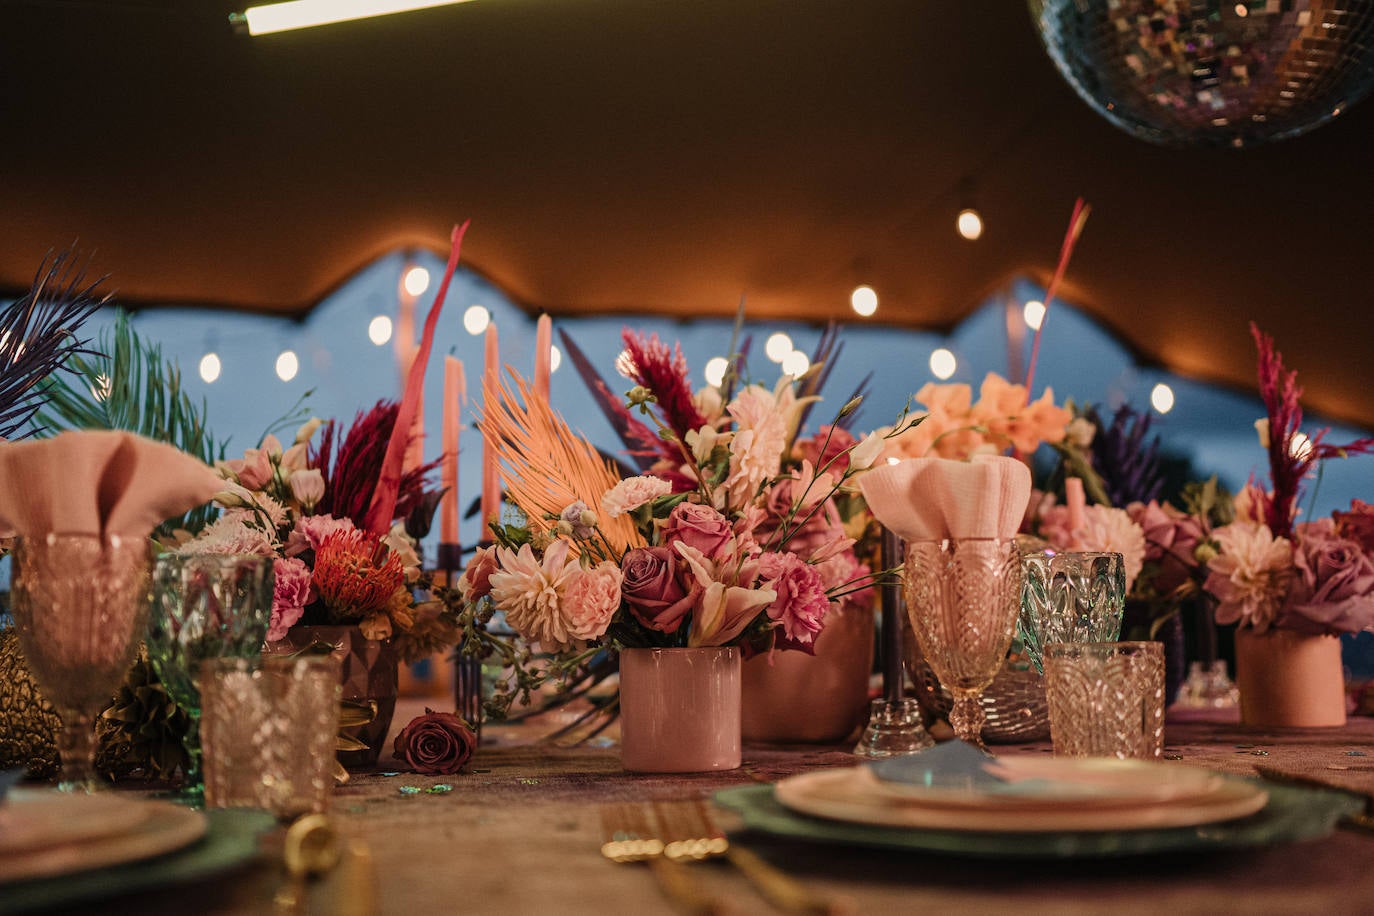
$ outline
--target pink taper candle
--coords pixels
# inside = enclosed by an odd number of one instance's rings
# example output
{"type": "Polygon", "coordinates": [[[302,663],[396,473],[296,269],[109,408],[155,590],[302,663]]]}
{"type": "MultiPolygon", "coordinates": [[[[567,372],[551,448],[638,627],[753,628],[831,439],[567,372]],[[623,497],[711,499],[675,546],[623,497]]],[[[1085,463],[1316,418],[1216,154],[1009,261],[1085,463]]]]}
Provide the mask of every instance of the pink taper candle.
{"type": "Polygon", "coordinates": [[[1070,530],[1076,538],[1078,532],[1084,524],[1084,513],[1086,502],[1084,487],[1081,479],[1076,477],[1068,477],[1065,481],[1066,498],[1069,515],[1069,522],[1070,530]]]}
{"type": "MultiPolygon", "coordinates": [[[[499,516],[500,484],[496,443],[484,437],[483,450],[483,480],[481,500],[482,532],[480,540],[489,540],[487,526],[490,521],[499,516]]],[[[490,416],[496,407],[498,397],[499,375],[499,350],[497,329],[494,322],[487,325],[485,336],[483,383],[483,416],[490,416]]]]}
{"type": "Polygon", "coordinates": [[[550,387],[552,335],[551,331],[551,318],[546,314],[542,314],[537,321],[534,372],[534,390],[537,396],[547,403],[549,399],[550,387]]]}
{"type": "Polygon", "coordinates": [[[459,517],[458,482],[458,456],[462,405],[466,397],[463,363],[453,356],[446,356],[445,361],[443,407],[441,484],[445,489],[440,508],[441,528],[441,543],[458,543],[459,517]]]}

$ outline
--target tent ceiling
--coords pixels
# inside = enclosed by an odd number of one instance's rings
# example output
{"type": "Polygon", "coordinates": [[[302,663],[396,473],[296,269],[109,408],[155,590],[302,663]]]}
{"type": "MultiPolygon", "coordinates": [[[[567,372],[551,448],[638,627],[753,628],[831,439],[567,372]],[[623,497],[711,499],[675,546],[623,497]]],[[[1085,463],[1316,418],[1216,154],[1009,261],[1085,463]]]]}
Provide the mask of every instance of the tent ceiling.
{"type": "Polygon", "coordinates": [[[1303,374],[1309,408],[1374,427],[1374,345],[1368,328],[1374,230],[1374,106],[1360,106],[1306,137],[1246,152],[1161,150],[1125,136],[1086,108],[1052,69],[1021,3],[892,0],[493,0],[251,40],[224,24],[233,2],[25,2],[1,3],[0,289],[22,289],[45,250],[79,239],[128,304],[208,305],[301,315],[368,261],[401,245],[444,250],[452,222],[473,218],[464,259],[530,309],[561,315],[642,311],[729,315],[746,292],[752,318],[849,319],[848,290],[863,281],[880,292],[879,322],[947,328],[1016,273],[1048,274],[1076,194],[1095,206],[1063,294],[1122,335],[1142,357],[1192,376],[1252,388],[1254,359],[1245,321],[1259,320],[1303,374]],[[962,241],[952,230],[965,178],[988,226],[980,242],[962,241]]]}

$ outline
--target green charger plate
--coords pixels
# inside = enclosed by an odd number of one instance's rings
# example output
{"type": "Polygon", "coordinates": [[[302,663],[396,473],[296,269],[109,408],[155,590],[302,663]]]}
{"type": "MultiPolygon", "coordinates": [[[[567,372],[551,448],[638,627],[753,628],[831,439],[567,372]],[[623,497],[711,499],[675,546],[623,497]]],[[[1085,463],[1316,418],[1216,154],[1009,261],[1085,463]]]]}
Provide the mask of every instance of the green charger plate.
{"type": "Polygon", "coordinates": [[[1256,814],[1236,820],[1192,827],[1111,832],[1008,833],[894,828],[820,819],[796,813],[776,802],[772,786],[746,786],[722,790],[714,795],[716,803],[739,814],[748,829],[771,836],[837,845],[956,854],[961,856],[1031,859],[1066,859],[1231,849],[1307,840],[1329,835],[1341,818],[1359,813],[1365,804],[1361,798],[1347,793],[1264,782],[1269,804],[1256,814]]]}
{"type": "Polygon", "coordinates": [[[245,865],[257,855],[259,836],[277,825],[274,816],[264,811],[249,809],[224,809],[204,812],[209,822],[204,837],[189,847],[154,859],[55,877],[9,884],[0,889],[0,914],[14,914],[91,903],[135,891],[156,889],[213,877],[245,865]]]}

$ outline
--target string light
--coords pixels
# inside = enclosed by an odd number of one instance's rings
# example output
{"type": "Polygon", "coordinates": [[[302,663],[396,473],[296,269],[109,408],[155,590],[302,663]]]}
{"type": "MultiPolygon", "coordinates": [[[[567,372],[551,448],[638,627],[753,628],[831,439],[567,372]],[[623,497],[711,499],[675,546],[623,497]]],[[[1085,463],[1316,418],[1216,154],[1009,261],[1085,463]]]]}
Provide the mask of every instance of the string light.
{"type": "Polygon", "coordinates": [[[956,220],[956,227],[959,235],[968,240],[976,240],[981,237],[984,227],[983,220],[978,212],[970,207],[960,211],[956,220]]]}
{"type": "Polygon", "coordinates": [[[1291,457],[1300,460],[1304,459],[1310,455],[1313,447],[1309,436],[1299,431],[1294,433],[1289,442],[1288,449],[1291,457]]]}
{"type": "Polygon", "coordinates": [[[1153,407],[1159,414],[1167,414],[1175,406],[1175,396],[1170,386],[1164,383],[1159,383],[1153,387],[1150,398],[1153,407]]]}
{"type": "Polygon", "coordinates": [[[1031,330],[1038,330],[1041,328],[1046,311],[1044,303],[1036,300],[1032,300],[1025,303],[1023,310],[1023,317],[1026,324],[1031,330]]]}
{"type": "Polygon", "coordinates": [[[870,317],[876,312],[878,305],[878,298],[875,290],[868,286],[862,285],[853,290],[850,297],[851,308],[862,317],[870,317]]]}
{"type": "Polygon", "coordinates": [[[463,318],[463,324],[468,333],[475,336],[484,333],[491,320],[491,313],[482,305],[472,305],[465,312],[463,318]]]}
{"type": "Polygon", "coordinates": [[[199,363],[199,375],[205,383],[214,383],[220,376],[222,368],[220,357],[215,352],[209,352],[202,357],[199,363]]]}
{"type": "Polygon", "coordinates": [[[556,372],[561,365],[562,355],[560,349],[555,345],[550,345],[550,373],[556,372]]]}
{"type": "Polygon", "coordinates": [[[782,332],[777,332],[769,336],[765,344],[765,353],[770,360],[780,363],[795,349],[790,336],[782,332]]]}
{"type": "Polygon", "coordinates": [[[636,372],[636,368],[629,350],[624,348],[617,356],[614,363],[615,368],[618,374],[628,379],[633,379],[636,372]]]}
{"type": "Polygon", "coordinates": [[[810,369],[810,361],[808,355],[799,350],[794,350],[781,361],[782,372],[797,379],[804,375],[810,369]]]}
{"type": "Polygon", "coordinates": [[[428,270],[421,266],[413,266],[406,271],[403,277],[403,287],[410,296],[417,297],[425,292],[430,284],[430,275],[428,270]]]}
{"type": "Polygon", "coordinates": [[[233,28],[245,30],[251,36],[337,23],[371,17],[431,8],[463,2],[468,0],[345,0],[290,0],[247,8],[243,13],[231,13],[228,18],[233,28]]]}
{"type": "Polygon", "coordinates": [[[704,377],[707,383],[712,386],[718,386],[722,384],[729,364],[725,358],[717,356],[708,360],[704,367],[704,377]]]}
{"type": "Polygon", "coordinates": [[[945,348],[937,348],[930,356],[929,365],[932,375],[941,380],[946,380],[953,376],[957,368],[957,359],[951,351],[945,348]]]}
{"type": "Polygon", "coordinates": [[[386,344],[392,338],[393,326],[391,319],[384,315],[378,315],[371,320],[368,326],[368,338],[376,345],[381,346],[386,344]]]}
{"type": "Polygon", "coordinates": [[[276,359],[275,368],[276,373],[282,381],[289,382],[297,375],[299,368],[298,356],[293,351],[289,349],[283,351],[276,359]]]}

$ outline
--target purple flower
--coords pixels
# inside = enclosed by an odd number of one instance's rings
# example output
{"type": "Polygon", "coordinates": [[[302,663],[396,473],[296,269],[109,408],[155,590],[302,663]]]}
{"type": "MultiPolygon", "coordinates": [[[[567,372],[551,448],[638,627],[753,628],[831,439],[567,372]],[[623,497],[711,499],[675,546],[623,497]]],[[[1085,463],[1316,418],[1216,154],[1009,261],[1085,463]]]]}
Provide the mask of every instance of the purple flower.
{"type": "Polygon", "coordinates": [[[1283,609],[1275,625],[1317,633],[1356,632],[1374,623],[1374,564],[1358,542],[1342,537],[1333,520],[1323,519],[1296,526],[1297,543],[1293,558],[1296,574],[1283,609]]]}

